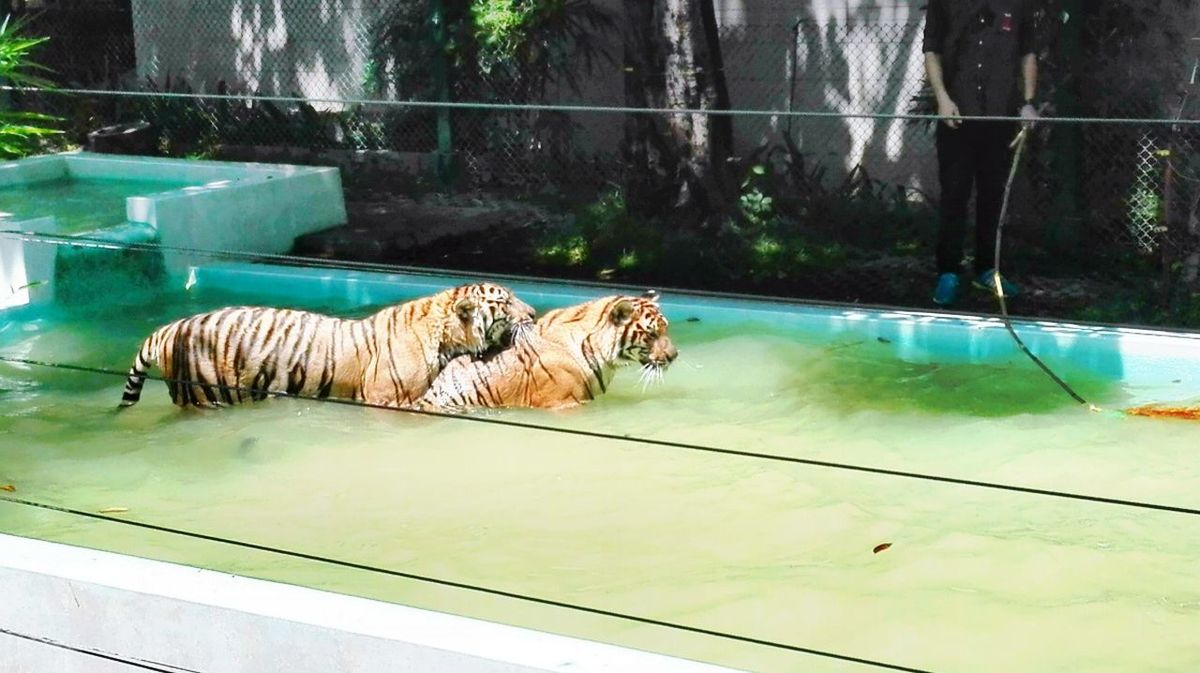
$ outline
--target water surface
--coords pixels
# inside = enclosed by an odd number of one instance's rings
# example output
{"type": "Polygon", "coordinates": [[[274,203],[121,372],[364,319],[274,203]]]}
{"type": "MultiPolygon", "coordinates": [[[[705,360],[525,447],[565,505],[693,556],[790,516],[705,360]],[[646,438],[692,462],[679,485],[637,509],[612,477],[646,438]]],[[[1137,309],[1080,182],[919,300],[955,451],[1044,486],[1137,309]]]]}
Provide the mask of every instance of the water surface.
{"type": "Polygon", "coordinates": [[[58,228],[56,234],[66,235],[119,225],[126,222],[126,197],[144,195],[178,189],[195,183],[178,181],[111,179],[89,178],[85,179],[63,178],[18,185],[0,187],[0,224],[9,219],[27,219],[54,215],[58,228]]]}
{"type": "MultiPolygon", "coordinates": [[[[121,517],[434,577],[933,671],[1193,671],[1200,667],[1200,573],[1200,520],[1195,516],[727,454],[295,400],[213,412],[179,411],[170,405],[163,383],[148,382],[141,404],[117,414],[122,377],[0,363],[0,479],[24,498],[87,510],[129,508],[121,517]]],[[[1200,424],[1088,413],[1021,357],[989,366],[902,362],[887,342],[851,335],[833,345],[758,324],[712,326],[670,315],[681,357],[662,384],[642,389],[633,370],[619,372],[610,394],[587,407],[563,413],[508,411],[483,417],[791,457],[1200,508],[1200,424]]],[[[625,622],[7,504],[0,506],[0,530],[433,608],[763,671],[867,671],[868,666],[625,622]]],[[[125,371],[140,340],[162,321],[230,303],[282,303],[270,297],[193,292],[55,310],[36,320],[0,323],[0,355],[125,371]]],[[[1052,362],[1087,398],[1117,408],[1127,396],[1122,385],[1052,362]]],[[[314,306],[347,315],[363,315],[372,307],[314,306]]]]}

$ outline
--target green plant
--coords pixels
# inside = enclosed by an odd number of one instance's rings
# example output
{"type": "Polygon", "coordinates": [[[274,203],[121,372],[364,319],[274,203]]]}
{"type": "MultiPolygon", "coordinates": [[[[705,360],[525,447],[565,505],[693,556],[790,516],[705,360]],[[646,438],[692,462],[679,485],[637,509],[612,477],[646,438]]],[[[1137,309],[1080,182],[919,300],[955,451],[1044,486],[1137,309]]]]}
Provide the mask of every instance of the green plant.
{"type": "Polygon", "coordinates": [[[471,5],[472,32],[479,45],[479,67],[485,72],[490,72],[492,68],[513,58],[525,39],[535,8],[534,3],[517,0],[478,0],[471,5]]]}
{"type": "Polygon", "coordinates": [[[613,17],[591,0],[443,0],[441,17],[446,37],[444,46],[434,43],[429,0],[397,3],[374,25],[369,36],[370,58],[363,79],[380,94],[390,88],[400,98],[431,100],[437,96],[434,61],[444,60],[447,66],[446,78],[455,93],[508,102],[522,102],[543,94],[551,81],[561,81],[578,92],[582,76],[587,76],[598,59],[613,61],[603,37],[616,26],[613,17]]]}
{"type": "MultiPolygon", "coordinates": [[[[0,81],[13,86],[53,89],[55,85],[37,73],[50,73],[48,69],[32,61],[31,56],[34,49],[49,39],[45,37],[24,37],[27,21],[23,19],[13,20],[9,15],[0,26],[0,81]]],[[[60,130],[46,125],[60,122],[59,118],[39,113],[5,110],[0,112],[0,158],[15,158],[36,152],[47,137],[61,134],[60,130]]]]}
{"type": "MultiPolygon", "coordinates": [[[[220,144],[282,144],[318,150],[349,146],[358,149],[372,149],[380,143],[371,124],[381,125],[371,120],[359,109],[335,113],[319,111],[305,102],[282,103],[266,100],[233,101],[225,99],[210,100],[171,96],[151,96],[138,101],[136,113],[159,130],[161,150],[170,156],[212,156],[220,144]]],[[[149,78],[145,86],[150,93],[189,94],[194,90],[186,80],[168,75],[160,84],[149,78]]],[[[223,82],[218,82],[217,91],[221,94],[229,93],[223,82]]]]}
{"type": "Polygon", "coordinates": [[[757,163],[751,166],[746,177],[741,184],[741,192],[737,202],[739,211],[744,219],[751,225],[761,228],[771,223],[775,216],[775,203],[773,197],[763,192],[764,185],[769,179],[770,165],[757,163]]]}

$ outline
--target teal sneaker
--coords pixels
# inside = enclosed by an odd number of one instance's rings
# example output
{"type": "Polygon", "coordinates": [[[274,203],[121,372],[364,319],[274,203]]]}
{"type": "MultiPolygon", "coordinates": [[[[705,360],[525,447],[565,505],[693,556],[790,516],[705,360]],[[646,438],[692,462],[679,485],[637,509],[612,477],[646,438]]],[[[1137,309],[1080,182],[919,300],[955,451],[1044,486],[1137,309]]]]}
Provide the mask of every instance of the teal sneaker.
{"type": "Polygon", "coordinates": [[[989,269],[976,277],[973,282],[974,287],[988,291],[997,296],[996,280],[999,279],[999,284],[1006,298],[1017,296],[1020,292],[1019,286],[1007,280],[993,269],[989,269]]]}
{"type": "Polygon", "coordinates": [[[943,273],[939,275],[933,298],[934,303],[943,306],[947,306],[954,303],[957,298],[960,283],[959,276],[954,273],[943,273]]]}

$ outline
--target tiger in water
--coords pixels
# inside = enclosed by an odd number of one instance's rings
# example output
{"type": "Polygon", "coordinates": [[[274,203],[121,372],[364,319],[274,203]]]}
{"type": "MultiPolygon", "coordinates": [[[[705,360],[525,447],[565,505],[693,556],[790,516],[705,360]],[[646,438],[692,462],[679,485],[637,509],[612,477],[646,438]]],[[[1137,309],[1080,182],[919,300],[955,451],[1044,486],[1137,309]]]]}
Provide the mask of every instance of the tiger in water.
{"type": "Polygon", "coordinates": [[[524,407],[558,409],[576,406],[595,398],[607,390],[617,367],[632,363],[643,365],[643,375],[657,376],[676,359],[678,352],[668,336],[668,321],[659,308],[657,294],[652,291],[642,296],[609,296],[574,306],[547,312],[538,322],[514,326],[513,346],[480,359],[456,358],[446,366],[420,400],[417,407],[427,410],[473,407],[524,407]]]}
{"type": "Polygon", "coordinates": [[[179,406],[212,407],[261,400],[274,393],[320,398],[337,398],[393,407],[406,406],[418,401],[443,367],[457,355],[477,355],[505,340],[512,325],[532,320],[535,312],[509,289],[489,282],[461,286],[385,309],[360,320],[343,319],[305,311],[256,307],[229,307],[176,320],[155,330],[142,344],[129,371],[120,407],[132,406],[139,400],[149,366],[157,365],[165,378],[172,401],[179,406]]]}

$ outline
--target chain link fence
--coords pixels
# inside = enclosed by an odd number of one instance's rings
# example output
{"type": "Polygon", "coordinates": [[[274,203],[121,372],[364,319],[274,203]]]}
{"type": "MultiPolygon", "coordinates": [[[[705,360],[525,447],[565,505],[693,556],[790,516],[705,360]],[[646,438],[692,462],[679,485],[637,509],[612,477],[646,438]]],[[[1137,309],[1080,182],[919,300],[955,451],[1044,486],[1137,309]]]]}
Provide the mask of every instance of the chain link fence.
{"type": "MultiPolygon", "coordinates": [[[[143,119],[154,127],[156,152],[177,156],[340,165],[352,216],[390,200],[527,204],[523,222],[476,236],[489,243],[525,245],[529,264],[494,269],[669,283],[650,268],[621,266],[629,250],[578,265],[588,254],[588,226],[615,226],[625,171],[621,144],[628,115],[621,111],[509,108],[521,104],[621,107],[625,102],[619,2],[597,2],[600,17],[579,16],[575,40],[586,40],[586,60],[570,50],[491,61],[469,52],[473,65],[431,59],[425,4],[388,0],[115,0],[30,6],[34,31],[51,37],[38,56],[64,88],[94,93],[14,93],[14,104],[63,116],[69,140],[86,146],[88,132],[109,124],[143,119]],[[398,104],[439,98],[458,103],[499,104],[448,108],[398,104]],[[453,156],[452,172],[435,170],[445,156],[453,156]]],[[[915,8],[886,17],[824,16],[778,8],[757,22],[748,16],[721,25],[720,44],[732,108],[781,113],[734,116],[738,217],[750,223],[744,274],[732,287],[819,299],[928,306],[938,191],[931,122],[905,117],[923,109],[922,12],[915,8]]],[[[1188,105],[1164,95],[1113,94],[1101,104],[1095,91],[1055,59],[1063,23],[1048,11],[1043,88],[1064,114],[1108,117],[1091,123],[1042,123],[1033,137],[1013,195],[1013,221],[1005,228],[1006,267],[1028,283],[1026,313],[1134,322],[1200,325],[1200,311],[1190,309],[1192,292],[1200,288],[1200,127],[1172,120],[1192,116],[1188,105]]],[[[470,241],[456,240],[424,248],[395,248],[386,261],[487,266],[496,255],[462,253],[470,241]]],[[[320,254],[353,257],[354,247],[327,241],[320,254]]],[[[966,309],[993,311],[990,299],[981,297],[966,309]]],[[[683,274],[675,284],[705,285],[704,278],[683,274]]]]}

